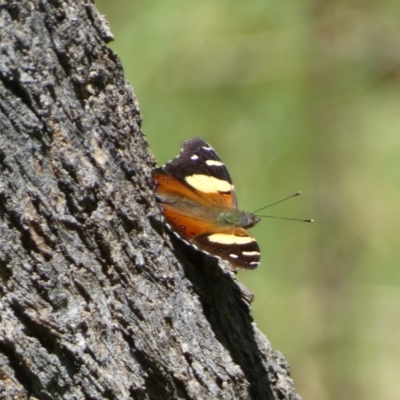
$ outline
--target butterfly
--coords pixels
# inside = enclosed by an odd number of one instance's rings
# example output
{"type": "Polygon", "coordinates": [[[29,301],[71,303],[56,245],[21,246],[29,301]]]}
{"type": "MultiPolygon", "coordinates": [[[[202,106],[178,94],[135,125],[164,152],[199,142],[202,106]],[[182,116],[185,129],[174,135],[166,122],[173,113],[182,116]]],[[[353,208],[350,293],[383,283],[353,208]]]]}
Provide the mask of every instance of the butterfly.
{"type": "Polygon", "coordinates": [[[197,137],[193,137],[183,142],[181,151],[178,156],[161,167],[152,170],[152,181],[154,193],[167,226],[175,235],[188,244],[203,252],[215,257],[229,261],[235,269],[254,269],[260,264],[260,249],[255,239],[248,233],[247,228],[253,227],[261,219],[250,213],[242,212],[238,210],[235,192],[229,173],[213,148],[205,141],[197,137]]]}

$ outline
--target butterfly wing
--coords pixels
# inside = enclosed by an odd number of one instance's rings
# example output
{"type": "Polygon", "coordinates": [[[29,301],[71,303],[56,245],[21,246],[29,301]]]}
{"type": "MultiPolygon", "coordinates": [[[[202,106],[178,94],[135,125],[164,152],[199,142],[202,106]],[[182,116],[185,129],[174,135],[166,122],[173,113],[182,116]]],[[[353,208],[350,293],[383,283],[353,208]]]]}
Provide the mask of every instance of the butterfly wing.
{"type": "Polygon", "coordinates": [[[260,264],[260,250],[256,241],[244,228],[236,227],[212,233],[206,233],[195,237],[192,241],[193,244],[200,249],[212,255],[228,261],[235,267],[245,269],[254,269],[260,264]]]}
{"type": "MultiPolygon", "coordinates": [[[[152,172],[152,179],[155,195],[160,204],[160,208],[167,225],[171,230],[184,240],[188,242],[194,237],[216,229],[216,217],[212,207],[210,207],[210,199],[206,196],[169,174],[165,172],[163,168],[155,168],[152,172]]],[[[228,206],[230,202],[230,198],[226,197],[226,205],[228,206]]],[[[221,199],[217,199],[220,204],[221,199]]]]}
{"type": "Polygon", "coordinates": [[[177,157],[166,164],[163,168],[164,171],[177,179],[199,195],[208,199],[208,206],[224,208],[237,209],[237,203],[233,184],[227,169],[214,150],[209,144],[200,138],[194,137],[183,142],[181,152],[177,157]]]}

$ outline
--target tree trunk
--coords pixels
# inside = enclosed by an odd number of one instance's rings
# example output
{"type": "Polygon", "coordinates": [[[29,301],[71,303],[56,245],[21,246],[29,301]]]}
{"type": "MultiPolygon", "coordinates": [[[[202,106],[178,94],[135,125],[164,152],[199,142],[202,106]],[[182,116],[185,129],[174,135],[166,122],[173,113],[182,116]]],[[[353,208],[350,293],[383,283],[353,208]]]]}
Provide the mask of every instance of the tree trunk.
{"type": "Polygon", "coordinates": [[[273,350],[252,321],[246,293],[232,274],[223,271],[215,260],[173,239],[164,232],[149,183],[149,173],[155,163],[140,127],[139,109],[130,84],[125,81],[119,59],[105,45],[113,36],[90,0],[0,0],[0,346],[0,399],[250,399],[299,399],[288,376],[288,367],[282,356],[273,350]]]}

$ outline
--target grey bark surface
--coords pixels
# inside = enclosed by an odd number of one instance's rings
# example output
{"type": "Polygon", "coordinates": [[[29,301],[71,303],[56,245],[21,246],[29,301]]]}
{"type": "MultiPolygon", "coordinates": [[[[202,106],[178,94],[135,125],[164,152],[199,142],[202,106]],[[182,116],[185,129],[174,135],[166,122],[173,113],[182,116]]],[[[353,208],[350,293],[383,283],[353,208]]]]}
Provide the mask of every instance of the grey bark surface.
{"type": "Polygon", "coordinates": [[[105,45],[113,38],[106,23],[89,0],[0,0],[0,399],[293,399],[299,399],[288,373],[288,366],[282,356],[272,348],[253,322],[246,293],[234,276],[220,268],[215,260],[171,238],[162,227],[149,183],[149,173],[155,162],[140,127],[140,114],[133,90],[124,78],[120,60],[105,45]]]}

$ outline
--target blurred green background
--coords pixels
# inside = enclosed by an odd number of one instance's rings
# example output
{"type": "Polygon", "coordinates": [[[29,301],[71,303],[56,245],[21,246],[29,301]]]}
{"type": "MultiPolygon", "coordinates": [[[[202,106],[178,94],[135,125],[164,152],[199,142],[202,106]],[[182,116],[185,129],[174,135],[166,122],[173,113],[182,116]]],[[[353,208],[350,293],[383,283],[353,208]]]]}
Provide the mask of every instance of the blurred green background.
{"type": "Polygon", "coordinates": [[[304,195],[268,210],[268,214],[316,219],[312,224],[265,219],[252,230],[262,249],[262,264],[256,271],[239,273],[239,279],[255,293],[254,317],[261,329],[289,361],[297,390],[304,399],[333,400],[400,399],[400,44],[400,2],[392,0],[372,1],[298,1],[284,2],[277,0],[230,1],[146,0],[97,0],[96,5],[109,21],[116,40],[110,46],[121,57],[127,78],[133,85],[139,100],[144,120],[143,128],[160,165],[176,156],[182,140],[197,135],[210,142],[228,167],[237,189],[240,209],[251,211],[301,189],[304,195]]]}

